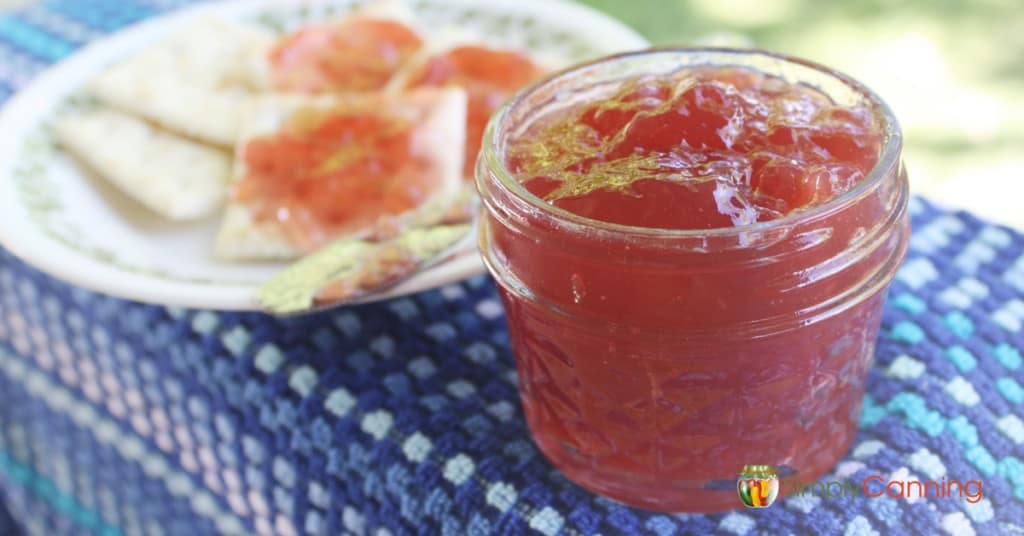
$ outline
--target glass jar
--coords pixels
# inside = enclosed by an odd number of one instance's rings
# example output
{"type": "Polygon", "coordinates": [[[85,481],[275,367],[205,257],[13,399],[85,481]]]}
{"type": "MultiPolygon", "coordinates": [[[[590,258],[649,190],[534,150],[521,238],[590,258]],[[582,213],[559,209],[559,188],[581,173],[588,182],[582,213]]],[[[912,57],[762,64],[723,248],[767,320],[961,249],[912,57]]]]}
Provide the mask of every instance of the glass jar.
{"type": "Polygon", "coordinates": [[[561,72],[520,93],[490,120],[475,175],[484,206],[480,243],[486,266],[500,285],[525,415],[536,444],[553,464],[581,486],[631,505],[655,510],[711,512],[743,508],[735,493],[737,476],[748,464],[771,464],[788,477],[810,482],[828,472],[851,445],[860,415],[866,377],[872,360],[886,290],[905,254],[909,233],[907,212],[908,186],[901,160],[901,133],[891,111],[875,94],[851,78],[810,62],[761,51],[722,49],[662,49],[617,55],[561,72]],[[625,226],[584,218],[546,203],[526,190],[504,166],[506,145],[548,111],[599,97],[603,87],[625,78],[671,73],[697,66],[744,66],[817,88],[841,105],[865,104],[877,117],[885,136],[878,163],[855,188],[825,203],[771,221],[711,230],[672,230],[625,226]]]}

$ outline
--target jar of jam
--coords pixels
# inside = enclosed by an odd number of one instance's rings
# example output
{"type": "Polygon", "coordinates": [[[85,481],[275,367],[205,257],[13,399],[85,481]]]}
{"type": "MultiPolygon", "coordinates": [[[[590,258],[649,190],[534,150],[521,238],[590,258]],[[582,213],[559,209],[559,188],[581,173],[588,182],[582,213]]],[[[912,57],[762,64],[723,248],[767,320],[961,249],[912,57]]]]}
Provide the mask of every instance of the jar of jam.
{"type": "Polygon", "coordinates": [[[486,132],[475,175],[484,206],[480,244],[487,268],[500,284],[526,419],[538,447],[557,468],[583,487],[633,506],[656,510],[709,512],[743,508],[735,492],[736,478],[749,463],[769,464],[802,481],[813,481],[831,469],[853,441],[887,287],[904,257],[908,239],[908,183],[901,162],[901,136],[895,117],[875,94],[849,77],[810,62],[761,51],[724,49],[660,49],[614,56],[558,73],[520,93],[493,117],[486,132]]]}

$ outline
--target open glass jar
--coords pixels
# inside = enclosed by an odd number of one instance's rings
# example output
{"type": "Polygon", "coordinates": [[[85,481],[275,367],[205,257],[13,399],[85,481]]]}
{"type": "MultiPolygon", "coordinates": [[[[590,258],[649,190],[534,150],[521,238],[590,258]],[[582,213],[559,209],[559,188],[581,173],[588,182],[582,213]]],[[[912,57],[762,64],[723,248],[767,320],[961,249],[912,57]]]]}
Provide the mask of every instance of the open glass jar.
{"type": "Polygon", "coordinates": [[[536,443],[553,464],[581,486],[634,506],[666,511],[721,511],[742,507],[735,490],[737,476],[747,464],[768,464],[807,483],[825,474],[850,446],[859,417],[867,372],[871,365],[886,289],[904,257],[909,233],[907,180],[900,160],[902,135],[887,105],[860,83],[819,65],[762,51],[719,49],[661,49],[614,56],[565,71],[521,92],[490,121],[475,175],[485,209],[479,242],[488,268],[501,287],[526,419],[536,443]],[[827,202],[769,221],[709,230],[660,229],[620,225],[586,218],[553,206],[530,193],[507,169],[505,156],[509,140],[529,134],[530,125],[551,110],[600,97],[603,87],[632,77],[668,75],[696,66],[740,66],[816,88],[837,103],[867,105],[883,129],[884,142],[876,166],[851,190],[827,202]]]}

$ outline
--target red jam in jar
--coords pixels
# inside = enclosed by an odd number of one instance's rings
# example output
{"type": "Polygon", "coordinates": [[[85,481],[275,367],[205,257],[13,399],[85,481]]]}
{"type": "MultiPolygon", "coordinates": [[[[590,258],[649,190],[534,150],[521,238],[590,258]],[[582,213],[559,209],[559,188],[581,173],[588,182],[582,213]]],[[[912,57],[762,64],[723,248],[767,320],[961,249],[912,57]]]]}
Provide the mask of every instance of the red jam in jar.
{"type": "Polygon", "coordinates": [[[906,178],[900,163],[901,136],[891,112],[873,93],[848,77],[810,63],[755,50],[651,50],[608,58],[564,72],[523,92],[491,120],[476,172],[485,211],[481,239],[485,262],[499,283],[506,310],[525,414],[536,443],[553,464],[582,486],[634,506],[667,511],[720,511],[743,507],[735,493],[736,477],[747,464],[771,464],[807,483],[832,468],[853,440],[880,320],[885,291],[905,253],[908,234],[906,178]]]}

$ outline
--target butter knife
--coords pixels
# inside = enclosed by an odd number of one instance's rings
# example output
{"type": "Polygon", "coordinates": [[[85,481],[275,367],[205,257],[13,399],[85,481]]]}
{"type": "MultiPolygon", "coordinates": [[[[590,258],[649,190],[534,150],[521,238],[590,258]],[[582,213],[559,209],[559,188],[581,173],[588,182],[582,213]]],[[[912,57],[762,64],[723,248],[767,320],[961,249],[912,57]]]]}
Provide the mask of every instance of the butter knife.
{"type": "Polygon", "coordinates": [[[466,188],[455,198],[435,202],[403,218],[382,221],[367,237],[341,239],[297,261],[262,285],[256,296],[263,311],[277,315],[298,315],[363,301],[459,254],[475,249],[475,244],[471,237],[474,226],[472,219],[477,204],[470,188],[466,188]]]}

